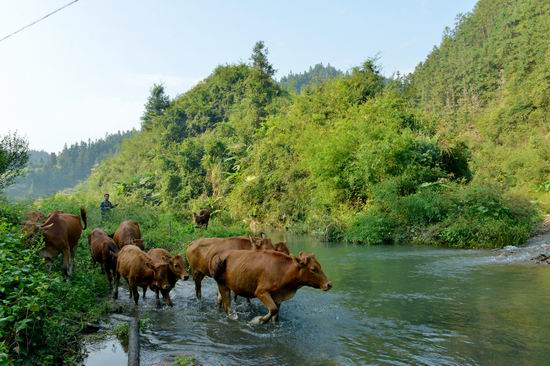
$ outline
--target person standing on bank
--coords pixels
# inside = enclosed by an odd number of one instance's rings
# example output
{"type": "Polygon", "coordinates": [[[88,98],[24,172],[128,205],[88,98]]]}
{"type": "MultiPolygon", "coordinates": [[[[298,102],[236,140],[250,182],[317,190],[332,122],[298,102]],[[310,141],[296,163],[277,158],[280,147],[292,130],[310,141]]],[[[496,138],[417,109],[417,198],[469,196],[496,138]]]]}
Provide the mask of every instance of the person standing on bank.
{"type": "Polygon", "coordinates": [[[104,200],[101,202],[100,207],[102,220],[106,218],[110,212],[110,210],[114,208],[119,205],[115,205],[109,200],[110,196],[108,192],[104,194],[104,200]]]}

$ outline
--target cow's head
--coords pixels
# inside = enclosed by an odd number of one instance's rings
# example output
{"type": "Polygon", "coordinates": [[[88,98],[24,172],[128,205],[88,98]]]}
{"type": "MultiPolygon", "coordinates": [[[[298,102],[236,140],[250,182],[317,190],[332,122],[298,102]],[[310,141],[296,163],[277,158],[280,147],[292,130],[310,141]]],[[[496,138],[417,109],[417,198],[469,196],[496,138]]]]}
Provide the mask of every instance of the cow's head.
{"type": "Polygon", "coordinates": [[[293,258],[299,267],[299,278],[301,282],[305,285],[313,287],[322,289],[323,291],[327,291],[331,289],[332,285],[322,270],[320,263],[316,259],[314,254],[308,253],[300,252],[298,256],[293,258]]]}
{"type": "Polygon", "coordinates": [[[185,265],[183,257],[181,255],[177,255],[169,259],[169,266],[172,273],[176,275],[178,279],[187,280],[189,277],[189,275],[185,268],[185,265]]]}
{"type": "Polygon", "coordinates": [[[138,247],[143,250],[144,250],[144,240],[142,239],[133,239],[132,242],[132,244],[138,247]]]}
{"type": "Polygon", "coordinates": [[[286,242],[279,242],[274,245],[275,252],[276,251],[286,254],[286,255],[290,255],[290,252],[288,246],[286,242]]]}
{"type": "Polygon", "coordinates": [[[170,272],[170,267],[168,263],[162,263],[154,266],[155,268],[154,285],[163,290],[171,289],[170,288],[169,278],[170,272]]]}
{"type": "Polygon", "coordinates": [[[264,236],[260,237],[261,238],[255,237],[250,237],[249,235],[249,239],[251,243],[253,251],[254,250],[274,250],[274,248],[271,239],[268,238],[264,236]]]}

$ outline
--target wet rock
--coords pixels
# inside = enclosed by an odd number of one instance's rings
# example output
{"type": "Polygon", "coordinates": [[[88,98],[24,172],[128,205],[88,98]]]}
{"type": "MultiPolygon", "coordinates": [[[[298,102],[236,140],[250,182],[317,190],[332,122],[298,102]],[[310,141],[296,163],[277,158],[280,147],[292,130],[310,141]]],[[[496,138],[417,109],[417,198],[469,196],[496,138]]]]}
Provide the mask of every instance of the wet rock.
{"type": "Polygon", "coordinates": [[[531,260],[536,262],[538,264],[550,264],[550,255],[542,253],[537,256],[531,259],[531,260]]]}
{"type": "Polygon", "coordinates": [[[89,334],[98,332],[101,328],[99,324],[87,323],[86,323],[83,328],[82,331],[84,334],[89,334]]]}

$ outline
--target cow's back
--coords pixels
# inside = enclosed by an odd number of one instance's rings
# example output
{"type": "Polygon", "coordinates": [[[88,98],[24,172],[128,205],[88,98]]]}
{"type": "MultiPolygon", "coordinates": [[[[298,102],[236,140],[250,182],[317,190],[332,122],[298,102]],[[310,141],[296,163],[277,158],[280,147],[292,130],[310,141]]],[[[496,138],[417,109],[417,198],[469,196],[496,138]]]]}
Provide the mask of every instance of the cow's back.
{"type": "Polygon", "coordinates": [[[147,277],[147,275],[153,266],[152,262],[148,255],[135,246],[128,245],[119,250],[117,262],[117,271],[126,278],[132,278],[134,281],[139,280],[143,277],[147,277]]]}
{"type": "Polygon", "coordinates": [[[134,239],[141,239],[141,235],[140,228],[138,222],[131,220],[126,220],[120,224],[115,233],[113,237],[116,244],[121,248],[127,245],[131,245],[134,239]]]}
{"type": "Polygon", "coordinates": [[[228,250],[248,250],[253,248],[249,238],[245,237],[231,237],[229,238],[204,238],[193,241],[188,247],[186,252],[189,265],[193,268],[193,271],[198,271],[208,275],[209,272],[209,263],[211,258],[218,253],[228,250]]]}

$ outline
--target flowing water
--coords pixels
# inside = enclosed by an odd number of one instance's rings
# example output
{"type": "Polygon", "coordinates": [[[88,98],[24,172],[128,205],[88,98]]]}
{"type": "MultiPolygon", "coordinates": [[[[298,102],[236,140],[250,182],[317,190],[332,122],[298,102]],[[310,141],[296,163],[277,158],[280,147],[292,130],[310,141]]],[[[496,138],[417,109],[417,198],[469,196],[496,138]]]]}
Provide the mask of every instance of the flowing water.
{"type": "MultiPolygon", "coordinates": [[[[379,247],[363,247],[321,243],[309,237],[288,237],[292,253],[301,251],[314,252],[333,285],[329,293],[307,287],[300,289],[294,298],[282,304],[279,323],[253,326],[247,322],[266,311],[256,299],[249,305],[242,299],[235,306],[239,320],[230,320],[216,308],[216,284],[211,278],[203,281],[203,301],[195,299],[193,281],[179,282],[173,292],[174,308],[155,309],[152,295],[140,307],[141,318],[149,318],[149,327],[142,333],[141,346],[142,365],[167,364],[178,355],[194,355],[201,365],[498,365],[549,365],[550,358],[550,266],[532,264],[514,260],[491,251],[456,250],[403,246],[379,247]]],[[[90,345],[87,365],[114,365],[125,364],[124,350],[110,337],[102,343],[90,345]]],[[[121,292],[122,301],[127,301],[125,293],[121,292]]]]}

